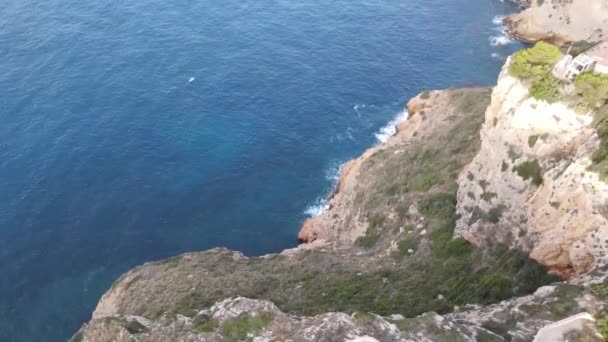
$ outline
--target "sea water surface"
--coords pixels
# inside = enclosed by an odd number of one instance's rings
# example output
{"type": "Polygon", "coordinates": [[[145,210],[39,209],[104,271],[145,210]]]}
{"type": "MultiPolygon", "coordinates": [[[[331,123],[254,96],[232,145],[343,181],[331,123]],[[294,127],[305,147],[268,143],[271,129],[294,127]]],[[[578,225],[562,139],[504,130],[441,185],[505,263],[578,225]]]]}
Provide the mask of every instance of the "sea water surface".
{"type": "Polygon", "coordinates": [[[224,246],[255,256],[295,246],[298,227],[306,216],[321,210],[341,163],[391,134],[390,121],[401,116],[407,100],[422,90],[455,86],[492,84],[506,56],[519,47],[502,33],[499,18],[515,9],[497,0],[306,0],[129,0],[3,0],[0,21],[0,341],[64,341],[87,320],[100,296],[121,273],[136,265],[186,252],[224,246]]]}

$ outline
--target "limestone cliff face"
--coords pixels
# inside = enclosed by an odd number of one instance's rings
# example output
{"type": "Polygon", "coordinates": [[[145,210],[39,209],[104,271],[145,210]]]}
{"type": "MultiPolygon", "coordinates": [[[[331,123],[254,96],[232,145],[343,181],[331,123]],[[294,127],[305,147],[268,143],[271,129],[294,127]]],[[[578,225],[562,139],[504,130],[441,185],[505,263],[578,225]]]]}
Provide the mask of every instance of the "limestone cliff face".
{"type": "Polygon", "coordinates": [[[605,263],[608,245],[608,225],[606,201],[608,197],[608,185],[599,179],[597,173],[589,171],[590,157],[598,145],[598,138],[592,126],[592,116],[578,114],[561,103],[551,104],[531,98],[525,85],[509,75],[507,64],[500,75],[480,133],[482,142],[480,151],[470,164],[465,167],[459,177],[458,202],[459,217],[456,233],[475,244],[486,245],[495,240],[511,243],[529,252],[531,257],[566,276],[583,273],[605,263]]]}
{"type": "Polygon", "coordinates": [[[507,18],[506,22],[510,28],[511,34],[522,41],[535,42],[541,40],[546,40],[561,43],[579,41],[596,41],[608,32],[608,3],[604,0],[532,0],[528,8],[521,13],[513,15],[507,18]]]}

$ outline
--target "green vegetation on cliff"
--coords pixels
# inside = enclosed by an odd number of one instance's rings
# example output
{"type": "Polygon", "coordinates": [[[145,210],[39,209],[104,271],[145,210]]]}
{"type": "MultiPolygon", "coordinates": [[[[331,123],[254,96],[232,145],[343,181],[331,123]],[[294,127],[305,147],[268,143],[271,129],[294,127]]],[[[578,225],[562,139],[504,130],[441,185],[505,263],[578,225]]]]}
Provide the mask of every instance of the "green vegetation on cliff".
{"type": "Polygon", "coordinates": [[[535,44],[533,47],[521,50],[514,54],[509,69],[511,74],[519,79],[535,81],[544,78],[548,74],[550,74],[552,67],[559,61],[561,54],[560,49],[551,44],[542,41],[535,44]]]}
{"type": "MultiPolygon", "coordinates": [[[[463,166],[473,158],[480,146],[479,133],[491,93],[486,89],[449,90],[439,98],[433,93],[432,102],[426,108],[425,123],[433,122],[429,131],[418,130],[415,141],[391,145],[376,152],[363,162],[353,198],[352,212],[361,213],[368,224],[366,234],[353,245],[329,246],[299,252],[289,256],[279,255],[256,258],[247,258],[237,253],[219,249],[201,253],[191,253],[163,261],[144,265],[123,276],[114,287],[114,291],[124,294],[113,302],[117,312],[143,316],[158,322],[173,321],[178,314],[193,318],[193,327],[199,331],[222,330],[224,335],[237,340],[249,331],[263,329],[269,322],[261,317],[240,317],[234,321],[221,324],[201,315],[201,311],[226,298],[238,296],[273,301],[283,312],[308,316],[337,311],[349,313],[358,312],[359,319],[371,319],[367,312],[381,315],[400,314],[406,317],[414,317],[428,311],[444,313],[468,303],[488,304],[533,291],[539,286],[553,281],[544,268],[527,258],[522,252],[497,245],[479,251],[462,238],[453,238],[456,219],[456,202],[457,178],[463,166]]],[[[501,215],[499,209],[487,217],[501,215]]]]}
{"type": "MultiPolygon", "coordinates": [[[[559,60],[561,53],[557,47],[543,41],[536,43],[533,47],[521,50],[515,53],[509,66],[509,71],[511,75],[527,83],[531,94],[534,98],[552,103],[560,100],[582,113],[592,112],[594,116],[594,124],[600,139],[600,146],[592,158],[593,164],[592,169],[599,172],[603,178],[608,177],[608,76],[592,72],[584,72],[577,76],[574,82],[574,91],[568,90],[564,91],[564,83],[555,78],[551,71],[553,67],[559,60]]],[[[534,144],[529,141],[531,148],[534,144]]]]}
{"type": "Polygon", "coordinates": [[[540,100],[544,100],[548,102],[555,102],[559,100],[561,83],[551,72],[552,68],[560,59],[561,53],[558,47],[541,41],[537,43],[531,48],[520,50],[513,55],[509,70],[512,75],[522,80],[530,83],[530,92],[533,97],[540,100]]]}
{"type": "Polygon", "coordinates": [[[608,75],[599,74],[591,72],[584,72],[576,77],[574,84],[581,103],[591,109],[598,109],[606,106],[608,99],[608,75]]]}
{"type": "Polygon", "coordinates": [[[513,172],[516,172],[519,176],[525,180],[530,180],[534,185],[539,186],[543,184],[542,170],[540,165],[536,159],[532,161],[527,161],[513,167],[513,172]]]}
{"type": "Polygon", "coordinates": [[[264,313],[255,316],[245,313],[225,322],[222,327],[223,334],[225,341],[242,341],[251,333],[256,333],[264,329],[269,326],[273,319],[272,314],[264,313]]]}
{"type": "Polygon", "coordinates": [[[594,113],[594,124],[597,132],[600,138],[600,145],[598,149],[594,154],[592,158],[593,164],[592,169],[598,171],[604,179],[608,177],[608,76],[589,72],[579,74],[574,83],[578,97],[577,107],[579,111],[586,112],[590,111],[594,113]]]}

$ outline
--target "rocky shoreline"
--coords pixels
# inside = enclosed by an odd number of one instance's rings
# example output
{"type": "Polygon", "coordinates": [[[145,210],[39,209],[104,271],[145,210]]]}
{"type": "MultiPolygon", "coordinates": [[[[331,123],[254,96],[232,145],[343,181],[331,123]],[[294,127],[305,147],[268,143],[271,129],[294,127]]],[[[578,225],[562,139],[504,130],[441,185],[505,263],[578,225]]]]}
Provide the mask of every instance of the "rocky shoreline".
{"type": "MultiPolygon", "coordinates": [[[[281,253],[252,258],[224,249],[187,254],[140,266],[124,274],[102,297],[90,321],[75,334],[72,341],[529,341],[603,341],[596,319],[605,321],[608,308],[608,209],[608,185],[589,169],[590,157],[600,144],[590,116],[576,113],[561,103],[549,104],[531,97],[525,82],[510,76],[508,59],[493,89],[473,88],[424,91],[407,103],[408,119],[398,125],[395,135],[344,165],[327,211],[305,221],[298,235],[302,245],[281,253]]],[[[555,4],[549,1],[517,2],[530,8],[506,20],[514,35],[528,42],[546,38],[559,43],[577,40],[589,30],[579,23],[579,14],[572,14],[563,33],[550,28],[565,19],[546,17],[546,12],[579,13],[581,3],[592,5],[602,14],[603,4],[596,0],[577,0],[555,4]]]]}
{"type": "MultiPolygon", "coordinates": [[[[298,240],[302,243],[310,243],[317,240],[348,240],[351,242],[362,234],[362,228],[354,229],[354,234],[331,236],[331,232],[326,228],[337,224],[331,220],[336,215],[341,215],[336,213],[336,208],[348,208],[350,205],[343,203],[349,201],[342,198],[345,193],[355,187],[360,170],[363,163],[376,153],[385,149],[390,146],[398,144],[402,144],[406,141],[411,140],[417,134],[421,127],[431,127],[427,125],[420,125],[426,119],[419,116],[421,111],[424,117],[423,109],[428,105],[426,99],[421,98],[427,96],[425,91],[425,95],[420,94],[409,100],[406,107],[408,115],[408,119],[396,124],[396,133],[392,136],[384,143],[366,150],[359,158],[348,161],[343,164],[340,171],[339,179],[332,194],[329,199],[329,210],[316,217],[311,217],[305,220],[298,233],[298,240]]],[[[353,224],[353,221],[349,220],[349,224],[353,224]]],[[[429,98],[432,95],[428,93],[429,98]]]]}

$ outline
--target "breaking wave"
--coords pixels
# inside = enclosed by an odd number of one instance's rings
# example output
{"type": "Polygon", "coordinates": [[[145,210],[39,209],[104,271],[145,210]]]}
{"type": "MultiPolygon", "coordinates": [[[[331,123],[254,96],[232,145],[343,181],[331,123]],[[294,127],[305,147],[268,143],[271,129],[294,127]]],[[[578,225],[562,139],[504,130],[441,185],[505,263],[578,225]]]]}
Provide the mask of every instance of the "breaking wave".
{"type": "Polygon", "coordinates": [[[304,213],[309,216],[314,217],[318,216],[322,214],[329,209],[329,202],[327,198],[317,198],[314,203],[310,205],[305,209],[304,213]]]}
{"type": "Polygon", "coordinates": [[[331,191],[322,197],[318,197],[315,201],[304,210],[305,214],[312,217],[318,216],[322,214],[329,209],[329,201],[337,185],[339,180],[342,167],[342,163],[337,163],[337,162],[332,165],[326,170],[325,175],[326,179],[332,182],[331,191]]]}
{"type": "Polygon", "coordinates": [[[504,16],[499,15],[494,17],[492,23],[497,26],[493,29],[499,33],[489,37],[490,44],[493,46],[502,46],[510,44],[515,41],[508,35],[507,31],[506,26],[503,25],[504,16]]]}
{"type": "Polygon", "coordinates": [[[396,133],[396,125],[403,121],[407,120],[408,116],[408,112],[405,110],[400,112],[396,117],[379,130],[379,132],[375,134],[376,138],[382,143],[386,142],[388,139],[396,133]]]}
{"type": "Polygon", "coordinates": [[[492,21],[495,25],[502,26],[505,18],[506,17],[502,15],[498,15],[494,17],[492,21]]]}

